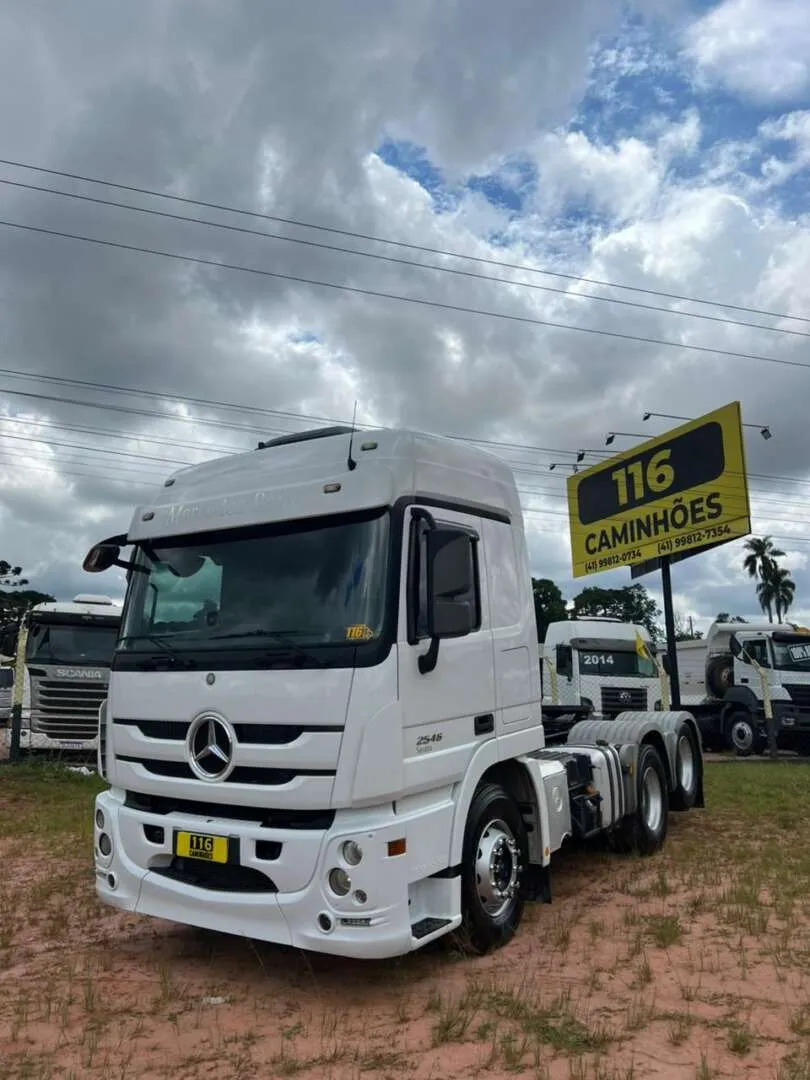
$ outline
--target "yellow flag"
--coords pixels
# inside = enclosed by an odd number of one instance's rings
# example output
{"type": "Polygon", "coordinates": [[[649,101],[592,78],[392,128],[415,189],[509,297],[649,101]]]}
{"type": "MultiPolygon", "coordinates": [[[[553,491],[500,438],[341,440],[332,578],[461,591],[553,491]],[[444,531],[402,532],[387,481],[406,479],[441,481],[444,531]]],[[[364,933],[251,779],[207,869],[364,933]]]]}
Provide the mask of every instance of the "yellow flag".
{"type": "Polygon", "coordinates": [[[640,658],[650,660],[651,658],[648,648],[638,632],[637,630],[635,633],[635,650],[640,658]]]}

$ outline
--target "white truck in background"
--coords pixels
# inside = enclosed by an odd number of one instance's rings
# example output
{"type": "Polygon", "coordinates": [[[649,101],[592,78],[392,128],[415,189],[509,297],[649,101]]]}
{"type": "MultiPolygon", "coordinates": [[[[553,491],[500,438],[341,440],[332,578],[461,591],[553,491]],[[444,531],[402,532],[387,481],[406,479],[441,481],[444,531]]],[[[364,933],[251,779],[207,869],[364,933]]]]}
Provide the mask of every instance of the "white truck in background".
{"type": "Polygon", "coordinates": [[[704,639],[677,643],[681,705],[698,719],[705,747],[734,749],[741,756],[762,753],[768,746],[767,705],[772,713],[777,747],[810,756],[810,632],[792,623],[773,623],[764,621],[751,623],[713,623],[704,639]]]}
{"type": "Polygon", "coordinates": [[[686,712],[623,712],[612,721],[588,719],[574,725],[564,746],[545,746],[536,624],[523,516],[513,474],[503,459],[457,441],[400,430],[355,431],[339,426],[281,437],[248,452],[190,467],[172,475],[133,516],[127,533],[96,544],[83,561],[89,572],[126,567],[128,582],[121,633],[99,722],[98,768],[109,787],[97,797],[94,814],[95,877],[98,897],[118,909],[305,949],[360,958],[404,955],[450,932],[461,932],[467,946],[482,953],[511,939],[528,899],[550,900],[550,861],[566,840],[606,835],[615,846],[651,854],[665,841],[669,810],[703,806],[702,755],[695,719],[686,712]]]}
{"type": "Polygon", "coordinates": [[[586,619],[556,621],[549,624],[541,651],[542,655],[544,709],[561,706],[590,709],[598,716],[612,718],[628,710],[643,712],[661,709],[661,686],[659,672],[653,658],[656,648],[646,627],[607,617],[591,617],[586,619]],[[643,642],[644,650],[639,649],[639,641],[643,642]]]}
{"type": "MultiPolygon", "coordinates": [[[[93,752],[97,745],[99,707],[106,697],[109,670],[118,634],[122,609],[121,604],[106,596],[80,594],[70,602],[47,602],[36,605],[28,612],[20,744],[22,750],[78,751],[93,752]]],[[[10,707],[4,736],[7,746],[11,743],[10,707]]]]}

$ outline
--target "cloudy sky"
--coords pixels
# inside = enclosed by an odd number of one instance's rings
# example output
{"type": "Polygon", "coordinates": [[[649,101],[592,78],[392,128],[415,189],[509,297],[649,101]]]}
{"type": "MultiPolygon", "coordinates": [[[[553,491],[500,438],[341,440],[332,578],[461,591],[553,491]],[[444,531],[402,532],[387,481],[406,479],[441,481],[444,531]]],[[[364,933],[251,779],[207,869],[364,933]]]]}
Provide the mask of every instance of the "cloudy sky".
{"type": "MultiPolygon", "coordinates": [[[[127,526],[133,505],[177,464],[254,446],[258,435],[312,426],[312,416],[347,420],[357,399],[358,418],[507,444],[527,510],[534,574],[555,578],[569,598],[585,584],[626,585],[629,571],[571,581],[562,468],[579,449],[603,450],[606,432],[660,433],[670,421],[641,419],[645,410],[692,417],[739,398],[746,423],[772,425],[771,441],[746,428],[755,533],[777,536],[797,583],[796,618],[810,620],[810,441],[806,436],[810,367],[810,7],[805,0],[568,0],[408,0],[228,0],[83,0],[5,0],[0,9],[0,500],[0,556],[23,565],[33,585],[60,596],[118,585],[82,574],[80,560],[91,541],[127,526]],[[89,182],[99,179],[214,205],[202,206],[89,182]],[[54,232],[161,251],[163,256],[87,243],[54,232]],[[656,339],[660,345],[628,340],[604,332],[656,339]]],[[[676,608],[703,627],[719,609],[755,615],[754,591],[741,572],[739,543],[675,567],[676,608]]]]}

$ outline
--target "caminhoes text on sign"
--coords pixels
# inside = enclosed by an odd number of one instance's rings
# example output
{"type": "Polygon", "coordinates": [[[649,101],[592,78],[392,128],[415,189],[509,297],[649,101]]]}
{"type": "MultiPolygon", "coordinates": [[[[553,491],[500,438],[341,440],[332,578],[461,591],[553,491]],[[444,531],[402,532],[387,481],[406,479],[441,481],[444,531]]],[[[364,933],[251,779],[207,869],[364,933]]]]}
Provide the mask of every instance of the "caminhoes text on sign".
{"type": "Polygon", "coordinates": [[[739,402],[734,402],[573,476],[567,481],[573,572],[576,577],[712,546],[750,533],[750,514],[739,402]]]}

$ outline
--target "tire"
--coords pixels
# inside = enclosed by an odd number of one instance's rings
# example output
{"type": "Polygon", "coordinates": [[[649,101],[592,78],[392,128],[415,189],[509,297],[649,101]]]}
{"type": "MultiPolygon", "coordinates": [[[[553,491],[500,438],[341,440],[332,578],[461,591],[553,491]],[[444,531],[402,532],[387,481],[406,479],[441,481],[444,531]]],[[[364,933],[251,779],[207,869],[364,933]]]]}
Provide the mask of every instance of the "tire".
{"type": "Polygon", "coordinates": [[[656,748],[649,744],[641,744],[635,770],[636,784],[636,809],[622,821],[610,838],[611,846],[617,851],[625,853],[635,850],[643,856],[651,855],[662,847],[667,834],[669,801],[666,771],[656,748]]]}
{"type": "Polygon", "coordinates": [[[481,787],[474,797],[468,814],[463,845],[461,881],[462,921],[460,937],[465,947],[479,955],[510,942],[521,921],[524,905],[521,887],[528,861],[528,840],[525,824],[516,803],[501,785],[489,783],[481,787]]]}
{"type": "Polygon", "coordinates": [[[740,757],[748,757],[754,754],[757,744],[757,733],[750,716],[746,710],[740,709],[731,713],[725,724],[726,737],[728,746],[740,757]]]}
{"type": "Polygon", "coordinates": [[[699,743],[691,726],[685,723],[679,728],[676,748],[675,771],[676,786],[670,797],[671,808],[677,811],[687,811],[695,805],[700,784],[702,765],[699,743]]]}
{"type": "Polygon", "coordinates": [[[729,656],[718,656],[710,659],[707,664],[706,671],[706,687],[709,694],[714,697],[723,698],[726,692],[733,684],[733,658],[729,656]]]}

